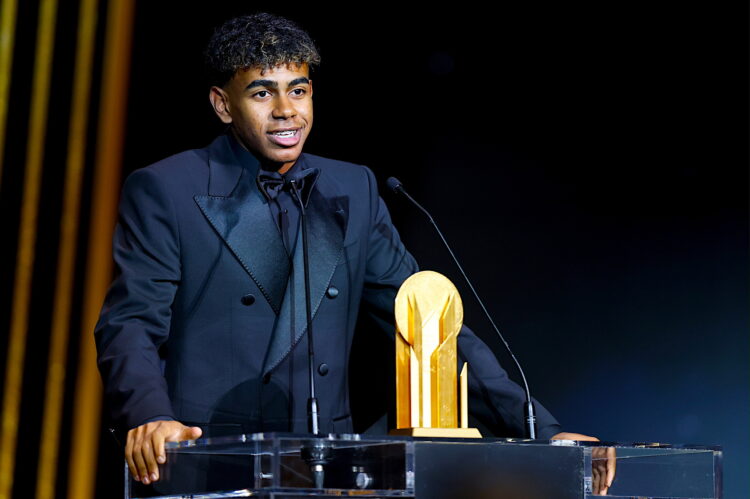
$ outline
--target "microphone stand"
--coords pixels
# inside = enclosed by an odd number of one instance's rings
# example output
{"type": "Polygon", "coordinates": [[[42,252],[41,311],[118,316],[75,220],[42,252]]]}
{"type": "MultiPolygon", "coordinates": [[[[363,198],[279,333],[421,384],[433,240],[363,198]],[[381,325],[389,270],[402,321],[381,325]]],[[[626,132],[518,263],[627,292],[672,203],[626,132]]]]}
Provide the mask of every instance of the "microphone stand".
{"type": "MultiPolygon", "coordinates": [[[[315,394],[314,355],[311,297],[309,271],[309,260],[306,213],[304,204],[297,186],[296,180],[292,179],[289,183],[293,196],[300,206],[300,218],[302,229],[303,258],[306,318],[307,323],[308,351],[309,397],[307,406],[308,412],[308,431],[316,436],[320,435],[318,402],[315,394]]],[[[314,439],[312,444],[304,444],[301,450],[302,458],[306,461],[312,472],[316,489],[322,489],[325,475],[324,466],[330,459],[331,446],[325,439],[314,439]]]]}
{"type": "Polygon", "coordinates": [[[526,399],[525,404],[525,418],[527,438],[532,439],[536,439],[536,419],[535,410],[527,381],[523,369],[510,348],[508,343],[493,320],[482,301],[439,228],[429,212],[405,191],[400,181],[394,177],[390,177],[387,182],[390,189],[397,194],[402,194],[424,213],[432,224],[469,287],[475,298],[515,364],[517,369],[520,374],[522,381],[526,399]]]}

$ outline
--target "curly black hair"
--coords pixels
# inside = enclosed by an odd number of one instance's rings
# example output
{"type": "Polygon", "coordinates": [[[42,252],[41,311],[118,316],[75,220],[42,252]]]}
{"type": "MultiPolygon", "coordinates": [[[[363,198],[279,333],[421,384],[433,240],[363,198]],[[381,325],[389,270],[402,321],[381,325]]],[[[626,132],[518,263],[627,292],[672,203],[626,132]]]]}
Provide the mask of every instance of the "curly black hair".
{"type": "Polygon", "coordinates": [[[211,85],[224,86],[238,70],[253,67],[267,69],[281,65],[307,63],[311,68],[321,63],[318,50],[309,35],[295,23],[287,19],[267,13],[259,13],[240,17],[227,21],[215,31],[208,44],[205,55],[209,81],[211,85]]]}

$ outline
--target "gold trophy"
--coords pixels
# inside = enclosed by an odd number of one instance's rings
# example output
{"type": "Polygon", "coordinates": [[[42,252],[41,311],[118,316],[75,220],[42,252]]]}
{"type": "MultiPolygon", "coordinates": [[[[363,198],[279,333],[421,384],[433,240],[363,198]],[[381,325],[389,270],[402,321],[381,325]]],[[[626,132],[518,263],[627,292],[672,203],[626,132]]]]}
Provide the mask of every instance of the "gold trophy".
{"type": "Polygon", "coordinates": [[[423,271],[410,276],[402,285],[395,300],[396,338],[396,365],[397,427],[391,434],[415,436],[440,437],[481,438],[477,428],[468,428],[468,403],[467,363],[463,364],[460,376],[457,376],[457,338],[463,322],[463,309],[460,295],[451,281],[441,274],[431,271],[423,271]]]}

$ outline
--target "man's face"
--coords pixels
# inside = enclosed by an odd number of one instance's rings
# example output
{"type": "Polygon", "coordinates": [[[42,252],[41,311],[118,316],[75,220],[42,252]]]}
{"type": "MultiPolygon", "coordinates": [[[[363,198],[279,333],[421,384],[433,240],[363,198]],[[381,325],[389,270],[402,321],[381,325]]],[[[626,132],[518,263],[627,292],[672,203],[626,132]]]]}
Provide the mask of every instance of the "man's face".
{"type": "Polygon", "coordinates": [[[283,173],[291,167],[300,155],[313,122],[312,85],[307,64],[297,65],[283,65],[265,70],[258,68],[239,70],[223,88],[213,87],[209,96],[218,116],[224,123],[231,123],[234,131],[245,147],[257,156],[260,160],[283,173]]]}

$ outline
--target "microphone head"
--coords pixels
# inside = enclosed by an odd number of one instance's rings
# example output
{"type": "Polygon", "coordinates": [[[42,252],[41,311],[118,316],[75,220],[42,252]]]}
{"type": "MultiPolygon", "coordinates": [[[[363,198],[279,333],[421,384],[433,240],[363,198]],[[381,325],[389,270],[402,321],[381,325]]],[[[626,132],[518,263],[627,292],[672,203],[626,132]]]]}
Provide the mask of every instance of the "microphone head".
{"type": "Polygon", "coordinates": [[[403,189],[403,187],[400,181],[394,177],[389,177],[387,180],[387,184],[388,186],[393,192],[398,193],[403,189]]]}

